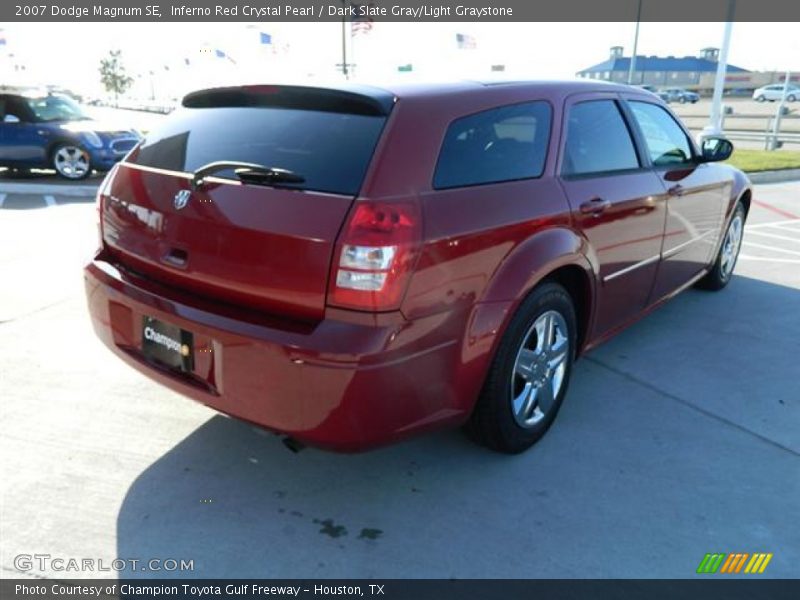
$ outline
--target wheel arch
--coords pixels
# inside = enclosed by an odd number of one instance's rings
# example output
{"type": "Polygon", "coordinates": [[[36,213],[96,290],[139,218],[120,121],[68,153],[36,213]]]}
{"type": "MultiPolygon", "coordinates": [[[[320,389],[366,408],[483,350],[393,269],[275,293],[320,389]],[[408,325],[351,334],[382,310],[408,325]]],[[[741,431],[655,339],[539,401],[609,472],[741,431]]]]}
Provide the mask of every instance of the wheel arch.
{"type": "Polygon", "coordinates": [[[535,234],[512,251],[493,274],[481,299],[475,306],[467,339],[475,339],[492,330],[495,338],[489,355],[493,356],[498,342],[502,337],[508,324],[522,302],[543,281],[553,281],[563,286],[572,297],[578,322],[578,355],[586,344],[593,317],[597,284],[594,269],[587,255],[591,255],[587,241],[576,232],[566,227],[556,227],[535,234]]]}

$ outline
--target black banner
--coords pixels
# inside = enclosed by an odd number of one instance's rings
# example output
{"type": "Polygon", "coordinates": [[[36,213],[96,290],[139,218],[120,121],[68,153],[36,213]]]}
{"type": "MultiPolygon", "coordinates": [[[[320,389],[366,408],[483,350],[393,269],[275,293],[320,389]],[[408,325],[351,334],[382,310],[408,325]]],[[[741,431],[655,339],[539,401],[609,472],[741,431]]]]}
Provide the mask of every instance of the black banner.
{"type": "Polygon", "coordinates": [[[442,0],[430,2],[414,0],[174,0],[148,3],[137,0],[63,0],[35,1],[12,0],[0,3],[0,21],[8,22],[67,21],[122,22],[245,22],[285,21],[310,22],[368,19],[375,21],[414,22],[574,22],[581,21],[608,22],[635,21],[641,7],[641,20],[647,22],[715,22],[732,20],[745,22],[800,21],[800,2],[791,0],[640,0],[618,0],[442,0]]]}
{"type": "Polygon", "coordinates": [[[0,596],[5,600],[88,600],[92,599],[109,600],[220,600],[224,599],[251,600],[278,597],[322,598],[331,597],[353,600],[360,598],[374,598],[384,600],[494,600],[550,600],[584,600],[601,599],[624,600],[687,600],[691,599],[716,600],[794,600],[800,596],[800,580],[726,579],[722,576],[684,580],[391,580],[187,580],[182,579],[96,580],[64,580],[16,579],[0,580],[0,596]]]}

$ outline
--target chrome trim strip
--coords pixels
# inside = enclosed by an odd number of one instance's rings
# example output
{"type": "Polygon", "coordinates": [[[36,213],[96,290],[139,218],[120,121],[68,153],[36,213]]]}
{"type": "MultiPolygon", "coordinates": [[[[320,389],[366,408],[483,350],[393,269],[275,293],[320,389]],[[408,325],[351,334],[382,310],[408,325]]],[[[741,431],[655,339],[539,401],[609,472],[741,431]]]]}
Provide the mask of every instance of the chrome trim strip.
{"type": "Polygon", "coordinates": [[[630,272],[636,269],[647,265],[657,261],[661,259],[661,255],[655,255],[615,272],[603,277],[603,282],[605,283],[630,272]]]}
{"type": "Polygon", "coordinates": [[[674,247],[668,250],[662,254],[662,258],[668,258],[679,252],[679,251],[693,243],[698,242],[702,240],[709,235],[714,233],[714,230],[710,230],[695,238],[693,238],[674,247]]]}
{"type": "Polygon", "coordinates": [[[126,160],[119,163],[126,167],[142,171],[184,178],[187,179],[192,179],[193,174],[184,172],[164,169],[142,165],[127,162],[126,160]]]}

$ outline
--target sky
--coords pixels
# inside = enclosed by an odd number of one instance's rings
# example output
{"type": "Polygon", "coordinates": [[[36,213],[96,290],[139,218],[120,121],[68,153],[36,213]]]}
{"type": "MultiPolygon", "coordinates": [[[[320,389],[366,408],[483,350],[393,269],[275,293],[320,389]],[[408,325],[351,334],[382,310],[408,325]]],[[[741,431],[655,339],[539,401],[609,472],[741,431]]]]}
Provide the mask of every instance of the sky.
{"type": "MultiPolygon", "coordinates": [[[[341,62],[341,23],[260,23],[256,25],[233,23],[21,23],[1,25],[7,44],[0,46],[0,78],[6,83],[28,85],[58,84],[92,95],[101,93],[98,71],[99,61],[112,49],[120,49],[128,72],[135,77],[134,96],[177,97],[192,89],[236,82],[337,79],[336,63],[341,62]],[[259,45],[259,32],[271,34],[272,47],[259,45]],[[232,60],[215,58],[215,49],[220,49],[232,60]],[[15,70],[15,65],[25,65],[25,71],[15,70]]],[[[627,57],[632,50],[635,23],[375,23],[370,33],[354,36],[348,62],[356,62],[355,79],[366,81],[382,81],[400,78],[442,79],[490,77],[492,64],[505,64],[504,78],[572,78],[577,71],[607,59],[611,45],[623,46],[627,57]],[[475,50],[459,50],[455,41],[456,32],[472,36],[477,44],[475,50]],[[412,63],[413,73],[397,73],[397,66],[412,63]]],[[[734,23],[729,63],[751,70],[800,70],[800,37],[797,23],[734,23]]],[[[700,48],[721,45],[724,23],[641,23],[638,55],[697,55],[700,48]]]]}

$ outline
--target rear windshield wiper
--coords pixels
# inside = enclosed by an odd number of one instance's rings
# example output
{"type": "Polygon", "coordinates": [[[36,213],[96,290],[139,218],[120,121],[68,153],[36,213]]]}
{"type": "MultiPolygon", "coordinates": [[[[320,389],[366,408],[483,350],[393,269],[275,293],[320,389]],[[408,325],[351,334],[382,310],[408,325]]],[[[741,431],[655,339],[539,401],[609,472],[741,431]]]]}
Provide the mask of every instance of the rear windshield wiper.
{"type": "Polygon", "coordinates": [[[192,187],[196,189],[203,184],[205,178],[215,173],[233,169],[236,176],[243,182],[256,184],[273,185],[284,183],[297,184],[305,182],[304,177],[290,170],[273,167],[267,167],[253,163],[233,161],[216,161],[203,166],[194,171],[191,183],[192,187]]]}

